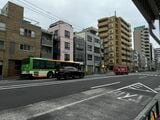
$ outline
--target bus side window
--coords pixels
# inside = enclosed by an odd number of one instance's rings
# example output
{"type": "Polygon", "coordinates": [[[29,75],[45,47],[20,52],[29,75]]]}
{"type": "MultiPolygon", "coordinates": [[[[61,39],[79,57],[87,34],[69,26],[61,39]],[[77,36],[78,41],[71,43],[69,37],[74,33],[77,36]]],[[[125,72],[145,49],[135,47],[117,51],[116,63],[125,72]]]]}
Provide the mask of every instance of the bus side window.
{"type": "Polygon", "coordinates": [[[45,69],[46,68],[45,65],[46,67],[45,63],[46,61],[41,60],[39,61],[40,63],[40,69],[45,69]]]}
{"type": "Polygon", "coordinates": [[[54,69],[55,67],[55,62],[47,61],[46,64],[46,69],[54,69]]]}
{"type": "Polygon", "coordinates": [[[33,69],[39,69],[40,68],[40,64],[39,60],[33,59],[33,69]]]}

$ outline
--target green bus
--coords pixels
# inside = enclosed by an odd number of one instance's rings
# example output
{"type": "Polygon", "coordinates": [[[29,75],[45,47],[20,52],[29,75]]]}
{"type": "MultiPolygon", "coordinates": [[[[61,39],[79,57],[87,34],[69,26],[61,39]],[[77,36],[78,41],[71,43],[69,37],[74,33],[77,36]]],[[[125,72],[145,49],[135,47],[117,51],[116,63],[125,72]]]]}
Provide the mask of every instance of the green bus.
{"type": "Polygon", "coordinates": [[[83,70],[83,63],[79,62],[68,61],[56,60],[49,59],[45,58],[31,57],[28,58],[23,60],[22,59],[21,73],[21,77],[24,78],[54,78],[55,76],[54,77],[55,73],[55,70],[61,67],[67,66],[71,66],[75,67],[80,70],[83,70]]]}

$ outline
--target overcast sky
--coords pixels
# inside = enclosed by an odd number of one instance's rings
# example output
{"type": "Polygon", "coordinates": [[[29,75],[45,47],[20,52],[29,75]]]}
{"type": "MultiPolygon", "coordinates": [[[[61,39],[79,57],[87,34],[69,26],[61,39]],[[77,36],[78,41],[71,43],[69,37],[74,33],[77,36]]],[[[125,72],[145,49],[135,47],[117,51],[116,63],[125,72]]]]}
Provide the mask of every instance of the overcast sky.
{"type": "MultiPolygon", "coordinates": [[[[40,26],[43,28],[47,29],[50,24],[58,20],[58,19],[62,19],[68,22],[73,25],[75,31],[79,31],[83,29],[84,28],[91,26],[97,27],[97,20],[100,18],[114,15],[116,10],[116,15],[119,16],[123,17],[127,22],[131,24],[132,30],[134,29],[132,28],[139,26],[144,25],[148,26],[143,17],[137,9],[133,3],[132,0],[9,0],[16,3],[17,3],[25,8],[25,17],[38,21],[40,26]],[[43,11],[39,14],[32,11],[38,11],[34,8],[34,6],[31,7],[29,3],[25,2],[27,1],[31,3],[44,10],[45,10],[44,14],[46,14],[46,12],[51,15],[52,19],[47,17],[49,16],[48,15],[43,16],[43,11]]],[[[6,4],[7,0],[0,0],[0,8],[1,8],[6,4]]],[[[154,47],[159,47],[152,39],[151,41],[154,45],[154,47]]]]}

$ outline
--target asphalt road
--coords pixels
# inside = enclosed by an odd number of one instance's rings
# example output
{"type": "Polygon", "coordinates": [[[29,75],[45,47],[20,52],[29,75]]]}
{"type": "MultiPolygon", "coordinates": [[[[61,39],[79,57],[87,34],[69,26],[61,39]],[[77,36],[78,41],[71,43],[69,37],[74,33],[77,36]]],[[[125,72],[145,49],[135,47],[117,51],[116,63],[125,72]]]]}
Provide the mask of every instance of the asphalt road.
{"type": "MultiPolygon", "coordinates": [[[[28,112],[27,105],[32,105],[32,107],[37,103],[42,101],[46,101],[53,100],[48,103],[50,104],[54,102],[54,106],[61,105],[47,112],[41,112],[37,113],[30,119],[39,120],[62,120],[60,119],[66,120],[70,120],[79,119],[86,120],[99,119],[103,120],[108,119],[115,119],[114,117],[117,113],[120,117],[119,120],[126,120],[133,119],[144,107],[160,90],[160,76],[156,73],[141,73],[133,74],[125,76],[109,76],[103,75],[91,76],[87,78],[81,79],[62,81],[44,80],[28,81],[6,82],[0,82],[0,109],[1,113],[0,114],[1,118],[5,116],[7,110],[10,109],[9,111],[15,110],[17,109],[22,111],[24,105],[28,112]],[[121,113],[128,113],[126,116],[121,113]],[[88,110],[88,116],[85,114],[88,110]],[[95,111],[95,115],[91,114],[95,111]],[[103,113],[104,109],[107,112],[103,113]],[[100,109],[97,110],[98,105],[100,109]],[[109,107],[111,109],[105,109],[109,107]],[[80,116],[80,114],[80,110],[82,112],[80,116]],[[95,110],[95,106],[97,107],[95,110]]],[[[43,105],[41,105],[41,109],[43,105]]]]}

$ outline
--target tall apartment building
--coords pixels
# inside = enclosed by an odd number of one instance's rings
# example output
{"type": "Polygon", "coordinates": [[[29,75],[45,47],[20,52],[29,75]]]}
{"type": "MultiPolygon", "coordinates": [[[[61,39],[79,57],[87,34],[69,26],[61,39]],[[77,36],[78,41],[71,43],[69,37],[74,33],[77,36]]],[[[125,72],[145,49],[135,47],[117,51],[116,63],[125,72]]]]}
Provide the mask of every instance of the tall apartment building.
{"type": "Polygon", "coordinates": [[[101,43],[100,39],[97,34],[97,32],[98,32],[96,28],[92,27],[90,27],[85,29],[84,29],[80,32],[76,33],[77,36],[79,36],[85,40],[85,47],[84,45],[85,53],[85,68],[86,72],[92,73],[96,73],[100,71],[101,67],[101,43]]]}
{"type": "Polygon", "coordinates": [[[132,51],[132,58],[133,68],[132,68],[134,72],[139,70],[139,56],[137,51],[133,50],[132,51]]]}
{"type": "Polygon", "coordinates": [[[104,62],[106,69],[111,69],[112,71],[113,66],[118,65],[125,65],[129,67],[131,66],[131,55],[132,57],[131,48],[132,44],[131,43],[131,28],[130,24],[126,22],[123,18],[115,16],[111,16],[113,17],[108,17],[102,18],[98,20],[98,30],[100,38],[103,40],[104,52],[104,62]]]}
{"type": "Polygon", "coordinates": [[[63,21],[57,21],[57,22],[50,25],[49,29],[48,29],[50,33],[54,34],[53,43],[53,59],[63,60],[68,61],[73,61],[73,29],[72,25],[69,24],[63,21]]]}
{"type": "Polygon", "coordinates": [[[0,75],[2,75],[4,77],[11,76],[15,76],[16,74],[20,74],[21,62],[21,60],[30,56],[33,56],[40,57],[41,41],[40,43],[41,35],[41,28],[32,24],[28,21],[24,20],[23,17],[24,8],[15,4],[11,2],[8,2],[4,7],[1,12],[0,17],[0,75]]]}
{"type": "Polygon", "coordinates": [[[151,59],[150,44],[149,33],[149,29],[144,26],[140,26],[135,28],[134,29],[134,48],[137,52],[138,50],[138,53],[143,54],[147,59],[148,69],[150,69],[151,59]]]}
{"type": "Polygon", "coordinates": [[[53,59],[53,35],[46,30],[42,29],[41,38],[41,52],[40,57],[45,58],[53,59]]]}
{"type": "Polygon", "coordinates": [[[155,66],[157,70],[160,70],[160,48],[156,48],[155,50],[154,48],[155,60],[155,65],[157,66],[155,66]]]}
{"type": "Polygon", "coordinates": [[[150,54],[151,58],[150,56],[151,63],[150,66],[150,70],[155,70],[155,57],[154,48],[152,43],[150,43],[150,54]]]}

